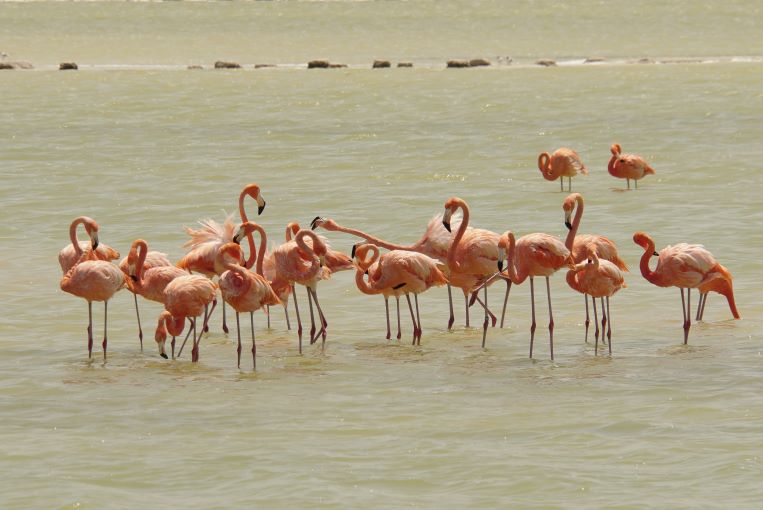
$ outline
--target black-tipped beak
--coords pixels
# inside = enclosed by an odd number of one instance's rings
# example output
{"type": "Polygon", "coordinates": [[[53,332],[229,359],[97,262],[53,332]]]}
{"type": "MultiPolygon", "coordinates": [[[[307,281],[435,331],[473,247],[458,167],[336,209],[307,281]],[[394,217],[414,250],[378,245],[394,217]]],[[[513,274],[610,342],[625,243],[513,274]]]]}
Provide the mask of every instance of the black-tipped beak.
{"type": "Polygon", "coordinates": [[[355,258],[356,249],[357,245],[353,245],[351,251],[351,258],[355,258]]]}
{"type": "Polygon", "coordinates": [[[266,204],[263,200],[263,204],[260,206],[258,206],[258,215],[261,215],[265,208],[266,206],[266,204]]]}
{"type": "Polygon", "coordinates": [[[659,253],[655,251],[653,253],[654,256],[659,256],[659,253]]]}
{"type": "Polygon", "coordinates": [[[132,274],[130,275],[129,275],[132,280],[136,282],[138,281],[138,279],[136,275],[132,274]]]}
{"type": "Polygon", "coordinates": [[[368,276],[369,272],[367,269],[364,273],[364,275],[368,276]]]}
{"type": "Polygon", "coordinates": [[[569,221],[565,221],[565,226],[570,230],[572,230],[572,225],[569,221]]]}
{"type": "Polygon", "coordinates": [[[444,228],[449,232],[451,232],[451,228],[450,223],[443,220],[442,225],[443,223],[444,228]]]}
{"type": "Polygon", "coordinates": [[[497,263],[497,265],[499,272],[502,272],[503,270],[503,261],[501,260],[500,259],[497,263]]]}
{"type": "Polygon", "coordinates": [[[244,236],[237,233],[233,238],[232,241],[237,244],[240,244],[241,241],[243,237],[244,236]]]}
{"type": "Polygon", "coordinates": [[[165,359],[168,359],[168,355],[165,353],[160,353],[160,356],[165,359]]]}
{"type": "Polygon", "coordinates": [[[318,227],[317,222],[321,219],[320,216],[316,216],[311,222],[310,224],[311,230],[314,230],[318,227]]]}

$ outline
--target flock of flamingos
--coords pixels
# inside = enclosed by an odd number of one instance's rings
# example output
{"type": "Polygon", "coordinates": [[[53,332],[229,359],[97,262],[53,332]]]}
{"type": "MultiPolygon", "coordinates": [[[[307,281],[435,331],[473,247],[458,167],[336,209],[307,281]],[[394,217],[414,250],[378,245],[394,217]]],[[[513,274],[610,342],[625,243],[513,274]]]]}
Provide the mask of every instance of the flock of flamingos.
{"type": "MultiPolygon", "coordinates": [[[[609,298],[625,285],[623,272],[628,270],[613,241],[601,235],[578,233],[584,210],[583,196],[571,192],[562,203],[568,234],[565,240],[543,233],[528,234],[516,239],[512,231],[500,234],[471,226],[468,203],[457,197],[446,200],[443,213],[432,218],[419,242],[406,246],[395,244],[361,231],[342,226],[330,219],[316,217],[307,230],[292,222],[286,227],[286,242],[267,252],[264,228],[249,220],[244,206],[247,196],[255,200],[260,215],[267,205],[257,184],[249,184],[240,192],[238,204],[241,223],[236,225],[230,215],[222,225],[210,220],[201,221],[199,230],[188,229],[187,254],[175,265],[163,253],[149,250],[145,240],[135,239],[127,256],[116,266],[111,261],[119,258],[119,252],[99,241],[97,222],[85,216],[74,219],[69,228],[71,243],[58,253],[62,272],[61,289],[88,301],[88,354],[92,356],[93,336],[92,301],[104,301],[104,361],[107,347],[107,301],[125,285],[134,295],[141,350],[143,338],[137,296],[162,303],[166,309],[159,316],[154,338],[161,356],[168,359],[165,342],[171,335],[171,356],[175,359],[175,342],[189,320],[189,330],[177,355],[181,355],[185,341],[192,335],[191,361],[199,360],[199,342],[217,302],[218,287],[222,296],[223,329],[227,333],[225,303],[235,309],[238,338],[237,355],[239,368],[242,350],[239,313],[250,312],[253,364],[257,368],[253,312],[280,304],[285,310],[287,327],[291,329],[287,304],[292,295],[301,354],[303,330],[295,284],[306,286],[310,319],[310,344],[326,340],[328,324],[318,298],[317,283],[337,271],[356,269],[356,285],[362,293],[383,295],[387,320],[386,339],[391,339],[389,296],[395,297],[397,308],[397,340],[400,336],[400,297],[405,296],[413,325],[413,344],[419,343],[422,333],[417,295],[434,286],[447,285],[449,298],[449,330],[454,322],[451,286],[461,289],[464,295],[466,323],[469,327],[469,311],[476,301],[484,310],[482,347],[491,321],[494,327],[498,319],[487,306],[487,286],[501,279],[507,282],[501,319],[502,327],[511,286],[522,284],[529,276],[532,311],[529,352],[532,357],[536,325],[534,277],[545,277],[548,301],[550,357],[553,361],[553,317],[549,279],[558,270],[567,267],[566,282],[585,297],[587,342],[590,320],[587,296],[591,296],[598,354],[599,322],[596,299],[601,309],[601,339],[612,353],[609,298]],[[312,232],[317,228],[348,233],[366,240],[353,246],[351,256],[330,249],[326,239],[312,232]],[[82,224],[91,241],[78,241],[77,229],[82,224]],[[201,331],[197,331],[197,318],[203,316],[201,331]],[[240,244],[245,239],[248,247],[248,257],[240,244]],[[254,233],[260,234],[259,247],[255,246],[254,233]]],[[[739,318],[734,299],[731,273],[700,245],[681,243],[656,252],[653,240],[645,232],[635,232],[632,240],[645,250],[639,264],[643,277],[657,286],[680,288],[686,344],[691,322],[691,288],[700,291],[695,320],[701,320],[709,291],[725,295],[734,318],[739,318]],[[649,268],[651,256],[659,257],[655,270],[649,268]]],[[[542,153],[537,162],[545,180],[563,180],[579,173],[588,173],[576,152],[563,147],[552,154],[542,153]]],[[[613,144],[608,169],[613,176],[636,181],[655,171],[639,156],[621,153],[619,144],[613,144]]]]}

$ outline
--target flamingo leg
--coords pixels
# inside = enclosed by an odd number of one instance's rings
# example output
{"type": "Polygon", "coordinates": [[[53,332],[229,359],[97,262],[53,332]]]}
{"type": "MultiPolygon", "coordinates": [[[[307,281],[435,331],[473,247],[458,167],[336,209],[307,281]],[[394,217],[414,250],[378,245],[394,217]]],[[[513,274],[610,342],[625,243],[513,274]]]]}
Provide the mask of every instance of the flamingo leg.
{"type": "Polygon", "coordinates": [[[410,298],[408,293],[405,294],[409,308],[413,325],[413,338],[412,345],[416,345],[416,341],[418,328],[411,303],[410,298]]]}
{"type": "Polygon", "coordinates": [[[492,325],[494,328],[497,322],[497,318],[489,309],[487,305],[487,292],[486,294],[487,287],[484,287],[485,291],[485,299],[484,303],[478,296],[478,290],[473,294],[474,300],[480,304],[485,310],[486,315],[488,315],[492,321],[492,325]]]}
{"type": "Polygon", "coordinates": [[[628,178],[626,178],[627,184],[627,188],[630,189],[630,179],[628,178]]]}
{"type": "Polygon", "coordinates": [[[172,356],[173,361],[175,358],[175,353],[176,337],[174,336],[172,336],[171,344],[172,356]]]}
{"type": "Polygon", "coordinates": [[[242,349],[241,339],[240,326],[239,314],[237,311],[236,314],[237,338],[238,343],[237,344],[237,366],[240,370],[240,361],[242,349]]]}
{"type": "Polygon", "coordinates": [[[550,278],[546,275],[546,282],[547,292],[549,311],[549,325],[548,325],[550,337],[550,356],[552,361],[554,360],[553,341],[554,322],[553,317],[551,298],[550,291],[550,278]]]}
{"type": "Polygon", "coordinates": [[[104,363],[106,362],[107,344],[107,307],[108,301],[104,301],[104,335],[102,344],[104,359],[104,363]]]}
{"type": "Polygon", "coordinates": [[[608,319],[608,328],[607,332],[608,344],[609,353],[610,357],[612,355],[611,332],[611,316],[609,300],[609,296],[607,296],[606,299],[607,311],[608,319]]]}
{"type": "Polygon", "coordinates": [[[390,325],[389,311],[388,296],[384,296],[385,303],[386,321],[387,328],[386,339],[390,340],[391,336],[390,325]]]}
{"type": "Polygon", "coordinates": [[[181,356],[182,352],[187,341],[190,336],[192,331],[193,323],[192,319],[189,318],[189,329],[186,335],[177,355],[178,359],[181,356]]]}
{"type": "Polygon", "coordinates": [[[417,344],[420,345],[420,341],[422,334],[421,322],[419,313],[418,296],[418,295],[414,293],[414,297],[416,312],[416,316],[418,327],[418,333],[417,344]]]}
{"type": "Polygon", "coordinates": [[[287,330],[291,330],[290,322],[287,304],[288,303],[284,302],[284,310],[287,327],[287,330]]]}
{"type": "Polygon", "coordinates": [[[604,297],[600,297],[601,308],[602,318],[601,324],[602,328],[601,333],[601,338],[603,344],[604,342],[605,333],[607,330],[607,315],[605,312],[605,301],[604,297]]]}
{"type": "MultiPolygon", "coordinates": [[[[691,307],[690,288],[687,288],[687,299],[685,316],[684,331],[684,344],[688,344],[688,338],[689,332],[691,325],[691,307]]],[[[682,290],[682,298],[683,296],[683,288],[682,290]]]]}
{"type": "Polygon", "coordinates": [[[588,339],[587,341],[589,330],[590,318],[589,314],[588,295],[584,293],[585,302],[586,316],[585,325],[586,329],[585,334],[585,343],[588,343],[588,339]]]}
{"type": "Polygon", "coordinates": [[[465,306],[466,328],[470,327],[469,306],[467,293],[465,290],[464,294],[465,306]]]}
{"type": "Polygon", "coordinates": [[[506,280],[507,284],[503,306],[501,318],[500,327],[503,328],[504,326],[504,322],[507,306],[508,301],[512,283],[511,280],[508,279],[506,280]]]}
{"type": "Polygon", "coordinates": [[[599,331],[599,327],[597,311],[595,300],[592,296],[592,306],[594,314],[595,334],[595,355],[598,355],[598,349],[599,331]]]}
{"type": "Polygon", "coordinates": [[[449,315],[448,328],[446,329],[450,330],[451,329],[454,322],[454,315],[452,295],[451,284],[449,283],[448,282],[447,286],[449,302],[449,315]]]}
{"type": "Polygon", "coordinates": [[[92,331],[92,302],[88,300],[88,308],[89,322],[87,330],[88,336],[88,358],[92,357],[93,338],[92,331]]]}
{"type": "Polygon", "coordinates": [[[486,337],[486,333],[488,328],[489,320],[487,302],[487,285],[483,289],[484,298],[485,302],[484,305],[485,315],[484,313],[483,329],[482,348],[485,349],[486,337]]]}
{"type": "Polygon", "coordinates": [[[310,316],[311,323],[310,336],[310,344],[313,344],[317,339],[315,334],[316,330],[311,292],[309,287],[306,286],[308,299],[310,316]]]}
{"type": "Polygon", "coordinates": [[[139,311],[137,296],[138,295],[134,293],[134,302],[135,306],[136,314],[139,330],[139,336],[141,352],[143,352],[143,335],[140,318],[139,311]]]}
{"type": "Polygon", "coordinates": [[[530,340],[530,358],[532,358],[533,347],[535,330],[536,330],[535,310],[534,301],[534,277],[530,276],[531,303],[531,309],[532,319],[530,331],[531,335],[530,340]]]}
{"type": "MultiPolygon", "coordinates": [[[[209,312],[209,314],[205,319],[204,323],[203,324],[203,331],[208,331],[208,321],[216,307],[217,303],[217,299],[213,299],[212,304],[212,306],[209,312]]],[[[199,335],[199,343],[201,339],[201,332],[199,335]]],[[[195,328],[196,318],[194,318],[194,326],[195,328]]],[[[224,302],[223,300],[223,304],[224,306],[224,302]]]]}
{"type": "Polygon", "coordinates": [[[560,190],[561,192],[565,191],[563,189],[563,176],[560,176],[559,181],[560,179],[560,190]]]}
{"type": "Polygon", "coordinates": [[[638,181],[639,180],[635,179],[634,180],[635,189],[638,189],[638,181]]]}
{"type": "MultiPolygon", "coordinates": [[[[195,363],[198,361],[198,344],[196,328],[196,318],[194,317],[192,321],[193,323],[192,329],[193,331],[193,339],[192,358],[192,362],[195,363]]],[[[202,329],[203,332],[203,326],[202,329]]]]}
{"type": "Polygon", "coordinates": [[[703,298],[702,301],[701,313],[700,314],[699,320],[703,320],[706,303],[709,293],[705,293],[703,298]]]}
{"type": "Polygon", "coordinates": [[[269,330],[271,329],[271,325],[270,320],[271,322],[270,315],[270,306],[266,304],[267,325],[267,329],[269,330]]]}
{"type": "Polygon", "coordinates": [[[401,325],[400,314],[399,299],[399,295],[395,295],[396,299],[397,319],[397,335],[396,337],[398,341],[401,339],[401,325]]]}
{"type": "MultiPolygon", "coordinates": [[[[211,312],[208,311],[208,305],[205,305],[204,322],[204,324],[206,324],[209,317],[210,315],[211,317],[211,312]]],[[[208,326],[206,326],[204,330],[203,328],[203,333],[208,333],[208,326]]]]}
{"type": "Polygon", "coordinates": [[[292,284],[292,292],[294,299],[293,298],[294,303],[295,311],[298,323],[298,330],[297,328],[299,343],[299,353],[302,354],[302,334],[303,330],[300,316],[299,311],[298,302],[296,293],[296,289],[294,284],[292,284]]]}
{"type": "Polygon", "coordinates": [[[226,319],[226,305],[225,301],[223,301],[222,306],[222,317],[223,323],[222,327],[225,334],[227,335],[229,332],[226,319]]]}
{"type": "Polygon", "coordinates": [[[327,333],[327,328],[328,324],[323,313],[318,299],[316,289],[308,288],[311,293],[313,294],[313,298],[322,324],[321,330],[317,333],[316,340],[318,335],[322,337],[322,352],[325,348],[325,344],[327,333]]]}
{"type": "Polygon", "coordinates": [[[695,321],[699,321],[702,320],[703,312],[704,312],[704,308],[708,293],[700,293],[699,300],[697,307],[697,311],[695,319],[695,321]]]}
{"type": "Polygon", "coordinates": [[[256,349],[255,332],[254,327],[253,312],[250,312],[250,323],[252,338],[252,347],[253,365],[253,369],[257,370],[256,369],[256,349]]]}

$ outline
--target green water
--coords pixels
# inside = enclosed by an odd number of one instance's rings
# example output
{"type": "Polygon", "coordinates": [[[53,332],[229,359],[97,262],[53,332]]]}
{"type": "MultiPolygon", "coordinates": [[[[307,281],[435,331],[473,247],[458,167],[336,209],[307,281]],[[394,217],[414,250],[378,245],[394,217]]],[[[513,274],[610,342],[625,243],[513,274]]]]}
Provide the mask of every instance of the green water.
{"type": "MultiPolygon", "coordinates": [[[[529,508],[757,508],[761,499],[761,311],[761,144],[761,12],[757,2],[602,3],[502,2],[261,2],[252,3],[0,3],[0,50],[38,70],[0,72],[0,148],[3,182],[0,188],[0,266],[4,311],[0,320],[0,486],[4,508],[358,508],[529,508]],[[456,328],[447,332],[447,293],[440,288],[421,295],[422,347],[410,347],[410,323],[403,309],[403,342],[386,342],[382,298],[359,294],[349,271],[319,285],[319,294],[330,325],[326,353],[313,346],[298,356],[295,331],[287,331],[280,310],[273,313],[271,331],[257,313],[258,372],[235,369],[235,335],[222,335],[218,314],[202,343],[200,364],[159,359],[151,340],[159,305],[141,302],[147,349],[140,353],[131,294],[123,290],[109,304],[109,360],[86,360],[86,303],[60,291],[57,257],[72,218],[86,214],[100,222],[100,239],[125,253],[137,237],[178,260],[186,237],[182,227],[235,210],[238,193],[247,182],[258,182],[269,205],[259,218],[272,242],[280,242],[285,224],[322,215],[393,240],[413,242],[450,195],[469,202],[473,225],[497,231],[566,233],[558,183],[544,181],[536,168],[537,153],[564,145],[578,150],[591,173],[572,182],[587,201],[581,230],[610,236],[634,272],[611,302],[614,357],[596,356],[584,337],[583,302],[558,273],[552,280],[556,360],[549,361],[544,286],[536,286],[539,324],[534,361],[527,358],[531,303],[527,284],[512,289],[506,329],[489,330],[487,349],[480,348],[481,329],[465,329],[461,297],[456,293],[456,328]],[[704,322],[693,326],[688,346],[683,346],[679,292],[646,283],[637,270],[641,249],[630,240],[636,229],[650,232],[657,244],[702,243],[732,272],[741,321],[733,321],[722,297],[710,296],[704,322]],[[605,171],[613,141],[645,157],[657,171],[632,192],[605,171]],[[447,58],[487,57],[495,63],[488,69],[444,70],[447,58]],[[250,67],[234,72],[183,70],[188,63],[208,65],[223,57],[250,67]],[[309,71],[297,68],[314,57],[352,65],[347,70],[309,71]],[[413,61],[414,69],[370,70],[373,58],[413,61]],[[642,57],[661,60],[695,57],[709,63],[628,65],[642,57]],[[80,72],[53,71],[65,59],[83,64],[80,72]],[[531,66],[540,57],[560,61],[556,69],[531,66]],[[600,65],[576,65],[590,55],[609,59],[600,65]],[[280,63],[284,68],[253,71],[251,64],[280,63]],[[498,66],[497,55],[513,55],[515,64],[498,66]]],[[[334,248],[349,252],[355,238],[329,233],[334,248]]],[[[97,346],[102,332],[102,307],[95,306],[97,346]]],[[[503,288],[490,289],[490,303],[499,304],[503,288]]]]}

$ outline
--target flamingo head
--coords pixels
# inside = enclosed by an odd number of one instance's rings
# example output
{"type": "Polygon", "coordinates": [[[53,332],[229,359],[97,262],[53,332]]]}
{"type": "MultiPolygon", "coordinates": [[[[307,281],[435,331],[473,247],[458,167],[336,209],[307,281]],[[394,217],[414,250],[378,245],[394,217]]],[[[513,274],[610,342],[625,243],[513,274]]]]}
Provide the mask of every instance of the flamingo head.
{"type": "Polygon", "coordinates": [[[366,274],[368,274],[368,269],[373,262],[374,256],[368,257],[368,253],[376,248],[378,254],[378,248],[368,243],[358,243],[352,246],[351,256],[355,261],[355,266],[366,274]]]}
{"type": "Polygon", "coordinates": [[[258,207],[258,215],[262,214],[262,213],[265,208],[266,204],[265,200],[261,197],[260,187],[256,184],[247,184],[242,191],[242,195],[247,195],[254,199],[257,203],[258,207]]]}
{"type": "Polygon", "coordinates": [[[497,263],[498,271],[502,273],[504,265],[508,257],[508,252],[510,243],[509,240],[509,230],[504,235],[499,238],[498,247],[498,256],[497,263]]]}
{"type": "Polygon", "coordinates": [[[613,156],[618,157],[619,157],[622,151],[620,144],[616,143],[615,143],[611,145],[610,150],[613,156]]]}
{"type": "Polygon", "coordinates": [[[312,221],[310,225],[311,226],[311,230],[315,230],[317,228],[323,228],[326,230],[333,231],[337,230],[337,225],[333,220],[328,218],[324,218],[317,216],[312,221]]]}
{"type": "Polygon", "coordinates": [[[243,238],[255,231],[261,230],[261,227],[257,224],[253,222],[245,222],[240,225],[236,233],[233,237],[233,243],[238,244],[243,240],[243,238]]]}
{"type": "MultiPolygon", "coordinates": [[[[633,242],[640,246],[646,250],[649,250],[650,244],[653,248],[654,243],[650,236],[642,231],[639,231],[633,234],[633,242]]],[[[660,255],[655,250],[653,253],[655,256],[660,255]]]]}
{"type": "Polygon", "coordinates": [[[445,229],[449,232],[451,232],[451,227],[450,223],[452,215],[453,215],[463,202],[462,200],[456,197],[452,197],[446,201],[444,205],[445,211],[443,215],[442,223],[445,229]]]}
{"type": "Polygon", "coordinates": [[[545,180],[554,181],[559,176],[554,172],[550,162],[550,155],[548,152],[544,152],[539,155],[538,160],[538,167],[545,180]]]}
{"type": "Polygon", "coordinates": [[[576,202],[580,199],[582,202],[582,196],[578,193],[572,193],[566,197],[563,203],[563,209],[565,216],[565,224],[568,229],[572,229],[571,217],[575,207],[576,202]]]}
{"type": "Polygon", "coordinates": [[[287,224],[286,231],[285,239],[287,242],[292,240],[293,236],[300,230],[301,230],[299,223],[295,222],[291,222],[287,224]]]}

